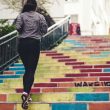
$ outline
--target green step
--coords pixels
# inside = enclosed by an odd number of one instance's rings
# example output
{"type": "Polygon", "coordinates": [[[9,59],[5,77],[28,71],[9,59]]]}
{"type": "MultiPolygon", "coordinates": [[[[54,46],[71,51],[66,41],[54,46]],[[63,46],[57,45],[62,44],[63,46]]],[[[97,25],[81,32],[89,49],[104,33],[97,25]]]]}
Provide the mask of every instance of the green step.
{"type": "MultiPolygon", "coordinates": [[[[58,101],[56,102],[65,101],[71,101],[76,100],[73,98],[75,98],[73,94],[74,93],[41,93],[37,94],[31,94],[31,95],[33,102],[55,102],[58,101]]],[[[21,94],[8,94],[7,97],[7,102],[21,102],[21,94]]]]}
{"type": "MultiPolygon", "coordinates": [[[[91,101],[89,102],[95,101],[95,102],[99,101],[103,101],[107,102],[105,101],[110,101],[109,94],[110,96],[110,93],[109,92],[105,92],[104,94],[104,92],[100,92],[99,94],[99,92],[95,93],[92,92],[88,93],[79,92],[81,93],[74,92],[76,93],[44,93],[32,94],[30,95],[33,101],[31,102],[43,102],[47,103],[62,102],[72,102],[77,101],[75,102],[80,101],[91,101]]],[[[13,93],[14,94],[0,94],[1,97],[3,95],[7,98],[3,101],[9,103],[15,102],[16,103],[20,103],[22,102],[21,98],[21,94],[17,94],[13,93]]],[[[4,99],[0,99],[1,101],[4,99]]]]}

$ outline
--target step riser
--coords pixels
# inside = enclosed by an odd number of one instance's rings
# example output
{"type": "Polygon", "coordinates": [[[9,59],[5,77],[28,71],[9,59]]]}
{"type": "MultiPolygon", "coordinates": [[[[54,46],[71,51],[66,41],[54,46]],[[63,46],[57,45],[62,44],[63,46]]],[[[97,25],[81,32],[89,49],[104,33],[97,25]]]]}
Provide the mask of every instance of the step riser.
{"type": "MultiPolygon", "coordinates": [[[[60,110],[58,109],[63,110],[110,110],[110,104],[108,103],[102,103],[104,102],[100,103],[102,102],[96,103],[76,103],[72,102],[74,103],[60,103],[46,104],[29,104],[29,110],[60,110]]],[[[1,110],[22,110],[21,105],[22,104],[5,104],[7,103],[3,104],[4,103],[0,104],[0,106],[1,110]]]]}
{"type": "Polygon", "coordinates": [[[3,83],[3,80],[0,80],[0,84],[3,83]]]}
{"type": "Polygon", "coordinates": [[[20,78],[22,76],[18,75],[2,75],[4,76],[0,75],[0,79],[5,79],[16,78],[20,78]]]}
{"type": "Polygon", "coordinates": [[[78,81],[76,82],[80,81],[78,82],[83,81],[97,81],[95,82],[100,81],[110,81],[110,77],[108,76],[104,76],[106,77],[83,77],[69,78],[51,78],[50,81],[53,82],[71,82],[78,81]]]}
{"type": "MultiPolygon", "coordinates": [[[[31,89],[31,93],[47,93],[60,92],[87,92],[85,93],[90,92],[110,92],[110,87],[75,87],[69,88],[71,87],[67,88],[69,87],[56,87],[52,88],[33,88],[31,89]]],[[[23,89],[19,88],[21,89],[16,89],[17,94],[18,93],[22,93],[23,91],[23,89]]]]}
{"type": "MultiPolygon", "coordinates": [[[[85,102],[90,101],[92,102],[93,100],[94,102],[101,101],[105,102],[110,101],[110,93],[41,93],[39,94],[31,94],[31,98],[33,99],[33,102],[42,102],[40,101],[47,102],[56,102],[54,101],[59,102],[67,101],[71,102],[69,101],[73,102],[80,101],[87,101],[85,102]]],[[[4,103],[9,102],[7,103],[11,102],[9,103],[14,102],[21,102],[21,94],[0,94],[0,103],[2,102],[6,102],[4,103]]]]}
{"type": "Polygon", "coordinates": [[[99,77],[104,76],[110,76],[110,73],[86,73],[74,74],[76,73],[71,74],[67,73],[69,74],[65,74],[65,77],[94,77],[95,76],[99,77]]]}
{"type": "Polygon", "coordinates": [[[38,87],[39,89],[39,87],[43,88],[47,87],[45,88],[50,87],[48,88],[53,87],[51,88],[56,87],[109,87],[110,85],[110,81],[106,82],[102,81],[104,82],[99,81],[101,82],[92,82],[88,81],[90,82],[86,82],[82,81],[84,82],[81,81],[80,82],[68,83],[36,83],[35,82],[34,87],[38,87]]]}

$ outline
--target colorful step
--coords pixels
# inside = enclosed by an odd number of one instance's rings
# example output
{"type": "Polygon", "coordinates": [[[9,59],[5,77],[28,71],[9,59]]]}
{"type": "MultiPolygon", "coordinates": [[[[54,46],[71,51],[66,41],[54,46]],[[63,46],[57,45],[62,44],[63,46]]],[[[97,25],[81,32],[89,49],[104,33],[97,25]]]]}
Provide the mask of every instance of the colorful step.
{"type": "Polygon", "coordinates": [[[63,58],[61,59],[59,59],[58,62],[67,62],[76,61],[76,59],[72,59],[68,58],[67,59],[63,58]]]}
{"type": "Polygon", "coordinates": [[[106,72],[110,72],[110,68],[109,69],[105,69],[102,71],[106,72]]]}
{"type": "Polygon", "coordinates": [[[80,93],[78,94],[76,94],[76,101],[110,101],[109,97],[109,93],[97,93],[99,94],[91,93],[82,93],[84,94],[80,93]]]}
{"type": "Polygon", "coordinates": [[[83,77],[71,78],[65,77],[67,78],[51,78],[50,81],[53,82],[68,82],[81,81],[98,81],[98,78],[96,77],[83,77]]]}
{"type": "Polygon", "coordinates": [[[92,77],[96,76],[98,77],[99,76],[110,76],[110,73],[105,73],[101,72],[103,73],[100,72],[98,73],[77,73],[79,74],[71,73],[67,73],[66,72],[65,77],[87,77],[92,76],[90,77],[94,76],[92,77]]]}
{"type": "Polygon", "coordinates": [[[48,83],[34,83],[34,87],[39,87],[37,88],[42,87],[44,88],[45,87],[50,87],[48,88],[53,87],[51,88],[56,87],[110,87],[110,81],[83,81],[75,82],[77,81],[73,82],[64,82],[66,83],[62,82],[58,82],[52,83],[54,82],[50,83],[52,82],[48,83]]]}
{"type": "Polygon", "coordinates": [[[21,76],[19,75],[0,75],[0,79],[4,79],[11,78],[21,78],[21,76]]]}
{"type": "Polygon", "coordinates": [[[65,65],[72,65],[70,66],[75,65],[84,65],[86,63],[82,62],[78,62],[80,61],[76,62],[66,62],[65,65]]]}
{"type": "Polygon", "coordinates": [[[4,71],[3,74],[15,74],[15,72],[13,71],[4,71]]]}
{"type": "MultiPolygon", "coordinates": [[[[69,102],[71,103],[66,102],[56,103],[50,103],[36,102],[38,103],[33,103],[29,104],[29,110],[110,110],[110,106],[109,102],[100,102],[96,103],[92,102],[93,103],[81,102],[69,102]]],[[[22,104],[12,103],[0,103],[0,106],[1,110],[22,110],[21,105],[22,104]]]]}
{"type": "MultiPolygon", "coordinates": [[[[87,92],[85,93],[90,92],[110,92],[110,87],[52,87],[54,88],[50,87],[41,87],[37,88],[33,88],[31,89],[31,93],[47,93],[60,92],[87,92]]],[[[19,88],[17,89],[16,90],[17,93],[22,93],[23,91],[23,89],[21,88],[19,88]]]]}
{"type": "Polygon", "coordinates": [[[24,66],[21,67],[20,65],[20,67],[16,66],[12,67],[9,67],[9,70],[13,71],[20,70],[25,70],[24,66]]]}
{"type": "MultiPolygon", "coordinates": [[[[74,93],[72,92],[67,93],[69,92],[63,92],[63,93],[61,92],[57,93],[59,92],[47,93],[49,92],[45,93],[39,93],[35,92],[37,93],[31,93],[30,95],[33,100],[33,102],[42,102],[40,101],[47,102],[53,102],[51,103],[56,102],[62,102],[66,101],[71,102],[76,102],[74,101],[79,102],[87,101],[86,102],[88,101],[93,102],[93,101],[96,102],[103,102],[101,101],[105,102],[110,101],[110,94],[109,92],[103,93],[105,92],[93,92],[95,93],[91,92],[87,93],[83,93],[77,92],[79,93],[75,92],[74,93]]],[[[17,103],[21,102],[21,94],[23,93],[13,93],[11,94],[0,94],[0,103],[3,102],[11,103],[12,102],[17,102],[17,103]]]]}
{"type": "Polygon", "coordinates": [[[52,110],[87,110],[87,105],[86,104],[76,103],[75,104],[67,103],[68,104],[64,103],[60,104],[61,103],[54,103],[56,104],[52,104],[52,110]]]}
{"type": "Polygon", "coordinates": [[[3,83],[3,80],[0,80],[0,83],[3,83]]]}

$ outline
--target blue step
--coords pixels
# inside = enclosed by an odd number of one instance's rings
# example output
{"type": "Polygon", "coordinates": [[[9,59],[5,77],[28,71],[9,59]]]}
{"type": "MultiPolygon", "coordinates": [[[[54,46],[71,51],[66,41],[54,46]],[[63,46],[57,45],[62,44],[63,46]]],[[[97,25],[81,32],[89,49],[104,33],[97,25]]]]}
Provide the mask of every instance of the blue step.
{"type": "Polygon", "coordinates": [[[109,101],[109,93],[82,93],[84,94],[79,93],[77,94],[76,95],[76,101],[109,101]]]}
{"type": "Polygon", "coordinates": [[[25,66],[21,63],[14,63],[13,67],[14,66],[25,66]]]}
{"type": "Polygon", "coordinates": [[[10,78],[20,78],[22,76],[20,75],[0,75],[1,80],[2,79],[4,79],[7,78],[5,79],[10,78]]]}
{"type": "Polygon", "coordinates": [[[106,69],[104,69],[103,72],[110,72],[110,68],[106,69]]]}
{"type": "Polygon", "coordinates": [[[78,41],[72,40],[65,40],[63,41],[74,45],[76,46],[74,47],[86,47],[86,44],[82,43],[78,41]]]}
{"type": "Polygon", "coordinates": [[[52,106],[52,110],[87,110],[87,104],[83,104],[77,103],[73,104],[69,103],[68,104],[66,103],[62,104],[64,103],[54,103],[50,106],[52,106]]]}
{"type": "Polygon", "coordinates": [[[103,54],[105,55],[101,54],[97,55],[93,54],[94,55],[90,55],[90,57],[95,58],[104,58],[109,56],[107,55],[103,54]]]}
{"type": "Polygon", "coordinates": [[[0,83],[3,83],[3,80],[0,80],[0,83]]]}
{"type": "Polygon", "coordinates": [[[13,71],[20,70],[25,70],[24,66],[19,66],[21,67],[15,66],[13,67],[9,67],[9,70],[13,71]]]}
{"type": "Polygon", "coordinates": [[[26,72],[23,70],[19,70],[14,72],[18,75],[22,75],[26,72]]]}

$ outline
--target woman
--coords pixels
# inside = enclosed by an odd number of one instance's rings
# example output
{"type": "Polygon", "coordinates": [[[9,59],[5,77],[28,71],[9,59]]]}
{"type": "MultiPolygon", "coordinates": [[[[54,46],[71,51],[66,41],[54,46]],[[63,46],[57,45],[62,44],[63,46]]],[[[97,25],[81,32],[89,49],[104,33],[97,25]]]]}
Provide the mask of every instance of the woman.
{"type": "Polygon", "coordinates": [[[22,13],[17,17],[16,22],[16,28],[19,33],[19,37],[18,50],[19,55],[24,65],[25,69],[25,73],[23,77],[23,89],[24,91],[21,97],[22,99],[22,107],[23,109],[27,109],[28,107],[28,101],[31,88],[34,81],[34,77],[38,62],[40,53],[40,40],[43,35],[47,33],[47,29],[48,27],[45,19],[44,16],[36,12],[37,3],[35,1],[34,3],[30,2],[31,3],[27,3],[24,5],[22,13]]]}

